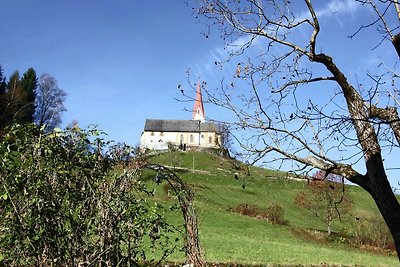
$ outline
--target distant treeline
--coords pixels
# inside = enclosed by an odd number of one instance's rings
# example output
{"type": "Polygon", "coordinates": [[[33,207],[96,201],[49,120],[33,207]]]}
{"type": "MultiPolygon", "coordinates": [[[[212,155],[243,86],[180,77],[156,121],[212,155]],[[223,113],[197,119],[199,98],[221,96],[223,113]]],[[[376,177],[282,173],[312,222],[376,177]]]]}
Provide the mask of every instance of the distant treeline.
{"type": "Polygon", "coordinates": [[[58,87],[57,82],[50,74],[43,74],[38,78],[34,69],[30,68],[25,72],[21,76],[19,71],[14,71],[11,76],[7,79],[3,72],[3,68],[0,65],[0,134],[9,125],[13,123],[25,124],[28,123],[34,123],[46,130],[50,130],[61,123],[61,112],[66,111],[63,104],[66,96],[64,91],[58,87]]]}

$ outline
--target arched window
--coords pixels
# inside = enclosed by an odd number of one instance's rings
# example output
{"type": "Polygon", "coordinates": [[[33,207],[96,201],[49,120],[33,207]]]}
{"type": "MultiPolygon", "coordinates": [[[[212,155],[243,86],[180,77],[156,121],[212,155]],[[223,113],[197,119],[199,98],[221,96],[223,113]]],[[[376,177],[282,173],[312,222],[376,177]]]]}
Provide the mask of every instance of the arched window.
{"type": "Polygon", "coordinates": [[[184,137],[182,133],[180,136],[180,143],[183,143],[184,141],[184,137]]]}
{"type": "Polygon", "coordinates": [[[213,143],[212,142],[212,137],[210,135],[209,140],[209,144],[213,143]]]}
{"type": "Polygon", "coordinates": [[[194,138],[192,133],[190,136],[190,142],[193,143],[194,142],[194,138]]]}

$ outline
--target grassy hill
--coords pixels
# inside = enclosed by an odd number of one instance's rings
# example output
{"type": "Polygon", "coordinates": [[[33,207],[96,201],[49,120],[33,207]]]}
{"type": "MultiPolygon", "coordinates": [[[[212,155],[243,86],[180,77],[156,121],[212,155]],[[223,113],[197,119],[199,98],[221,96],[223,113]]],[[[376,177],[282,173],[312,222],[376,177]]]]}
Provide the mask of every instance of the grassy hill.
{"type": "MultiPolygon", "coordinates": [[[[195,203],[199,221],[200,242],[204,250],[207,262],[239,264],[250,265],[266,265],[305,266],[327,264],[323,266],[395,266],[399,264],[397,258],[392,251],[373,251],[372,246],[369,250],[354,245],[347,241],[354,233],[354,221],[360,216],[366,217],[377,214],[377,209],[368,194],[358,187],[352,186],[346,186],[346,190],[352,198],[354,205],[353,211],[346,223],[335,223],[334,228],[334,237],[327,239],[324,234],[325,224],[319,220],[310,212],[295,205],[294,199],[300,190],[306,185],[306,181],[299,181],[287,178],[285,173],[254,167],[248,168],[239,162],[219,157],[208,153],[194,152],[169,152],[150,158],[152,162],[174,167],[179,176],[191,186],[195,194],[195,203]],[[283,207],[286,224],[275,224],[256,217],[247,216],[231,211],[241,205],[246,205],[253,208],[265,209],[274,204],[283,207]]],[[[157,202],[172,203],[176,201],[173,196],[168,196],[165,184],[154,185],[158,193],[157,202]]],[[[182,220],[178,213],[165,213],[174,224],[181,224],[182,220]]],[[[168,258],[172,261],[184,261],[184,254],[178,252],[168,258]]]]}

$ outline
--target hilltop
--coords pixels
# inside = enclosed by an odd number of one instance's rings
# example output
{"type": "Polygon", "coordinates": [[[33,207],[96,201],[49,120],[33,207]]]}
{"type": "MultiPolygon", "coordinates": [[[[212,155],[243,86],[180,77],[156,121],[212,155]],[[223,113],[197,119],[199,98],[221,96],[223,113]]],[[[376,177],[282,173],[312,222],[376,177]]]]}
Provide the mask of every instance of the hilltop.
{"type": "MultiPolygon", "coordinates": [[[[399,262],[390,248],[383,249],[367,244],[355,243],[355,239],[360,236],[361,226],[360,218],[376,218],[378,211],[369,195],[357,186],[345,186],[345,192],[352,198],[353,210],[345,222],[334,224],[332,237],[326,238],[326,226],[310,212],[297,206],[294,201],[295,197],[307,184],[306,180],[292,179],[285,173],[252,166],[248,166],[238,161],[221,157],[205,152],[188,152],[174,151],[152,156],[149,161],[171,167],[191,187],[195,195],[195,206],[198,214],[200,242],[204,250],[207,262],[252,265],[275,264],[273,265],[318,266],[325,264],[329,266],[394,266],[399,262]],[[284,216],[280,223],[274,223],[264,218],[261,213],[273,205],[283,208],[284,216]]],[[[157,192],[158,201],[171,204],[176,200],[168,194],[168,186],[162,184],[154,186],[157,192]]],[[[183,223],[178,213],[165,213],[174,224],[183,223]]],[[[182,261],[184,257],[181,252],[170,256],[169,260],[182,261]]]]}

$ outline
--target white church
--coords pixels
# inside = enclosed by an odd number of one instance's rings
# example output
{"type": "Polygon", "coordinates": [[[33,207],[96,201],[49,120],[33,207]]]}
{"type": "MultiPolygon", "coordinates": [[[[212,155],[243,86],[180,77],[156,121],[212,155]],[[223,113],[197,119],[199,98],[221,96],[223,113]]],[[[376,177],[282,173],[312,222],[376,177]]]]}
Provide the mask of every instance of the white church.
{"type": "Polygon", "coordinates": [[[195,103],[194,103],[192,120],[172,120],[146,119],[144,130],[141,136],[140,147],[143,150],[147,149],[152,150],[166,150],[173,147],[185,150],[213,148],[221,148],[221,134],[216,123],[205,121],[205,115],[201,91],[200,81],[197,85],[195,103]]]}

